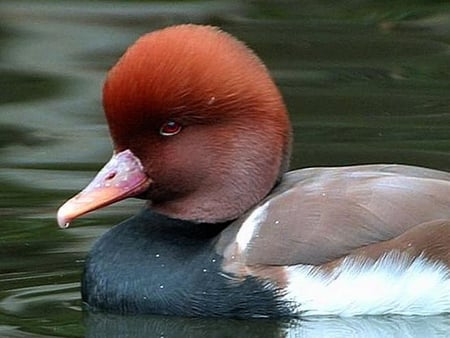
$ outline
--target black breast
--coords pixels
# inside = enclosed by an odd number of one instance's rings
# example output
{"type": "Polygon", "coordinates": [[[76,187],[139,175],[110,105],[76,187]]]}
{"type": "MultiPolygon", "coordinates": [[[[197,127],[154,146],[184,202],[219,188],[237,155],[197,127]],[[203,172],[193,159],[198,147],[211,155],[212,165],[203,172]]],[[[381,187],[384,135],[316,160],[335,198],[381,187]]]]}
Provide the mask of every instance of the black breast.
{"type": "Polygon", "coordinates": [[[82,298],[89,308],[109,312],[127,314],[164,314],[184,316],[266,317],[278,317],[288,315],[288,309],[278,301],[279,291],[267,283],[253,278],[236,279],[221,271],[222,257],[216,253],[215,246],[217,236],[228,224],[199,224],[173,219],[145,210],[139,214],[114,227],[96,242],[87,259],[82,282],[82,298]]]}

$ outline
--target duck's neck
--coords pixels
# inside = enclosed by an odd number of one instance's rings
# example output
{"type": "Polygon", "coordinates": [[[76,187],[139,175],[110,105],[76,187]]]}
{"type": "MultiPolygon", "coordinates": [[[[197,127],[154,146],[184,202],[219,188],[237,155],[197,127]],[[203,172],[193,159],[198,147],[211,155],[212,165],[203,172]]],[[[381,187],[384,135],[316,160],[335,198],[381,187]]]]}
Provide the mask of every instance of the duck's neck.
{"type": "Polygon", "coordinates": [[[200,224],[172,219],[145,209],[143,212],[116,226],[98,240],[87,258],[82,284],[82,292],[83,300],[94,308],[117,313],[152,313],[156,314],[226,316],[248,317],[253,312],[265,313],[276,313],[278,309],[272,289],[262,287],[258,281],[250,279],[237,283],[232,281],[221,273],[222,257],[215,251],[216,236],[229,224],[200,224]],[[247,307],[242,307],[243,300],[247,307]]]}

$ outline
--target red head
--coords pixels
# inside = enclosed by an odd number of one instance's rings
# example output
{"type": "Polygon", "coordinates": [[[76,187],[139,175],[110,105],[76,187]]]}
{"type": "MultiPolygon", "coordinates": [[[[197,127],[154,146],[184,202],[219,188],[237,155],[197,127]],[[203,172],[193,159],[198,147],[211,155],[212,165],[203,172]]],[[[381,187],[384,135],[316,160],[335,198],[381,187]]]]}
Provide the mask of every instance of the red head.
{"type": "MultiPolygon", "coordinates": [[[[285,106],[279,92],[261,61],[246,46],[229,35],[213,27],[192,25],[182,25],[168,28],[145,35],[130,47],[109,73],[104,86],[103,102],[116,153],[129,149],[142,165],[142,170],[148,179],[140,188],[117,197],[111,202],[137,194],[151,201],[151,208],[172,217],[201,222],[218,222],[236,218],[267,195],[277,180],[287,167],[290,147],[290,126],[285,106]]],[[[89,210],[108,204],[104,203],[89,210]]]]}

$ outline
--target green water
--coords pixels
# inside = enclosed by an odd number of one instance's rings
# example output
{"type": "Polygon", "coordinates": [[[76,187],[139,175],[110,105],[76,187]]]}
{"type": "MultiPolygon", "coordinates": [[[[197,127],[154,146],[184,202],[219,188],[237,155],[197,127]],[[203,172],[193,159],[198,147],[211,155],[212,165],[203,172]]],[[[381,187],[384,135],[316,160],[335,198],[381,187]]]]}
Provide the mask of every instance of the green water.
{"type": "Polygon", "coordinates": [[[79,292],[79,280],[84,258],[92,242],[112,225],[134,213],[143,202],[126,201],[80,219],[68,230],[58,230],[54,213],[62,202],[83,187],[110,156],[111,147],[101,107],[100,92],[105,73],[127,46],[141,34],[171,24],[190,22],[219,25],[251,46],[268,65],[287,102],[295,129],[295,147],[292,163],[293,168],[321,165],[338,165],[362,163],[407,163],[450,171],[450,5],[445,1],[343,1],[299,1],[149,2],[55,1],[0,1],[0,337],[84,337],[233,337],[446,337],[450,331],[450,316],[413,317],[314,318],[292,322],[262,321],[241,321],[155,317],[117,317],[83,312],[79,292]]]}

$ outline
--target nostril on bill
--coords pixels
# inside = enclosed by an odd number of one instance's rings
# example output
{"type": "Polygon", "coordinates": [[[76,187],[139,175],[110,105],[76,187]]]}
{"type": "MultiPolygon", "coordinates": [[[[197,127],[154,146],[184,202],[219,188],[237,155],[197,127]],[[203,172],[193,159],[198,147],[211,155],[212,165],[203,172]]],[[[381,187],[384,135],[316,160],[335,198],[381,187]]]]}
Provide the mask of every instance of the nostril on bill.
{"type": "Polygon", "coordinates": [[[112,172],[110,172],[105,178],[105,180],[111,180],[115,177],[117,173],[114,171],[112,172]]]}

